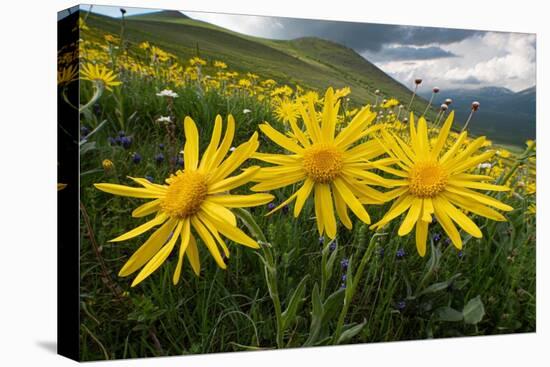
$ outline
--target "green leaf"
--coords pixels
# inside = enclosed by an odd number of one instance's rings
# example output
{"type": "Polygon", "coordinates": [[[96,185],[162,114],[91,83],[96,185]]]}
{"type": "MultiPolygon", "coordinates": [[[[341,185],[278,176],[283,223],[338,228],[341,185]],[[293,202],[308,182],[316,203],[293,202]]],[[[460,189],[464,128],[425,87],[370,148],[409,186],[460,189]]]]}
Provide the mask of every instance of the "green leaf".
{"type": "Polygon", "coordinates": [[[478,296],[470,300],[465,306],[462,312],[464,318],[464,322],[468,324],[472,324],[474,325],[480,322],[485,314],[484,306],[479,295],[478,296]]]}
{"type": "Polygon", "coordinates": [[[462,321],[463,319],[463,315],[461,312],[454,309],[448,306],[444,306],[437,309],[436,309],[434,313],[438,321],[448,321],[453,322],[462,321]]]}
{"type": "Polygon", "coordinates": [[[314,344],[317,340],[319,336],[321,330],[322,324],[322,320],[324,308],[321,300],[320,295],[318,283],[315,283],[312,293],[312,305],[311,318],[310,335],[304,344],[304,346],[310,346],[314,344]]]}
{"type": "Polygon", "coordinates": [[[448,288],[454,280],[461,276],[461,273],[459,273],[454,275],[446,281],[435,283],[429,286],[423,290],[418,294],[419,296],[444,290],[448,288]]]}
{"type": "Polygon", "coordinates": [[[283,324],[283,331],[287,329],[295,319],[297,310],[299,306],[303,300],[305,292],[306,281],[310,275],[305,275],[293,293],[286,309],[281,315],[283,324]]]}
{"type": "Polygon", "coordinates": [[[337,312],[341,310],[343,301],[344,299],[345,289],[340,288],[328,296],[323,305],[324,311],[323,317],[322,324],[325,325],[337,314],[337,312]]]}
{"type": "Polygon", "coordinates": [[[345,343],[349,341],[361,331],[366,324],[366,319],[364,319],[364,320],[361,324],[350,327],[346,330],[342,332],[342,333],[338,339],[337,344],[340,344],[345,343]]]}

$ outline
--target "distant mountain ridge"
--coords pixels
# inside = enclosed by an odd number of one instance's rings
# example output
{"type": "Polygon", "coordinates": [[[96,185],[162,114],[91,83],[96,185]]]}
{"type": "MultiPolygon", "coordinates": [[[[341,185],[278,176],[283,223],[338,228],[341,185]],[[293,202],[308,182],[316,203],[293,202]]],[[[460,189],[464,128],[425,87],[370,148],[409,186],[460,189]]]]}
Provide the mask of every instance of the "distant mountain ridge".
{"type": "MultiPolygon", "coordinates": [[[[518,92],[514,92],[506,88],[489,86],[476,89],[442,89],[433,100],[436,108],[443,103],[446,98],[451,98],[453,102],[451,108],[455,110],[457,124],[461,125],[465,122],[470,112],[472,101],[480,102],[480,107],[470,125],[471,131],[478,135],[486,135],[491,139],[500,142],[520,146],[527,140],[536,138],[536,85],[518,92]]],[[[430,98],[431,90],[418,93],[426,98],[430,98]]]]}
{"type": "MultiPolygon", "coordinates": [[[[372,104],[377,99],[394,97],[406,105],[410,99],[412,91],[350,48],[332,41],[311,37],[307,37],[290,40],[273,40],[241,34],[206,22],[195,20],[178,11],[160,11],[151,13],[129,16],[125,24],[125,35],[130,42],[149,41],[184,59],[196,56],[197,52],[202,56],[210,60],[220,59],[227,63],[231,69],[243,73],[250,72],[259,74],[263,77],[274,79],[282,84],[298,85],[322,91],[329,86],[337,88],[348,86],[352,89],[351,100],[358,104],[372,104]],[[380,95],[376,96],[374,90],[380,90],[380,95]]],[[[458,89],[443,91],[436,97],[435,107],[445,98],[452,97],[455,101],[452,107],[457,111],[457,123],[465,121],[472,100],[480,100],[481,108],[472,125],[472,134],[485,134],[496,142],[518,145],[522,145],[524,140],[534,137],[534,109],[530,102],[535,100],[535,89],[514,93],[504,88],[481,88],[476,92],[458,89]],[[517,110],[511,111],[513,105],[517,110]]],[[[87,21],[94,28],[116,34],[120,33],[120,19],[91,13],[87,21]]],[[[422,92],[422,88],[412,107],[414,111],[424,111],[431,91],[422,92]]],[[[437,112],[435,108],[428,113],[428,118],[433,118],[437,112]]]]}

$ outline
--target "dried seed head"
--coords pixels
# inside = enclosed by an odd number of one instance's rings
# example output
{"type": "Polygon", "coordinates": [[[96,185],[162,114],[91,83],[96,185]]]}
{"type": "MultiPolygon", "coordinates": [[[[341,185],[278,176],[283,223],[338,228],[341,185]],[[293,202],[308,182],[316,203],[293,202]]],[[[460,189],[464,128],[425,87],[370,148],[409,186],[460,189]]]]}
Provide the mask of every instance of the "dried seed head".
{"type": "Polygon", "coordinates": [[[441,110],[444,111],[446,111],[448,109],[448,105],[445,103],[444,102],[441,106],[441,110]]]}
{"type": "Polygon", "coordinates": [[[439,87],[433,87],[433,90],[432,88],[433,93],[438,93],[440,91],[439,87]]]}
{"type": "Polygon", "coordinates": [[[421,78],[417,78],[416,80],[415,78],[415,84],[418,85],[422,83],[422,79],[421,78]]]}
{"type": "Polygon", "coordinates": [[[478,110],[480,105],[481,104],[477,101],[473,101],[475,102],[472,102],[472,109],[474,112],[478,110]]]}
{"type": "Polygon", "coordinates": [[[451,98],[447,98],[444,103],[445,104],[448,106],[449,105],[452,103],[452,99],[451,98]]]}

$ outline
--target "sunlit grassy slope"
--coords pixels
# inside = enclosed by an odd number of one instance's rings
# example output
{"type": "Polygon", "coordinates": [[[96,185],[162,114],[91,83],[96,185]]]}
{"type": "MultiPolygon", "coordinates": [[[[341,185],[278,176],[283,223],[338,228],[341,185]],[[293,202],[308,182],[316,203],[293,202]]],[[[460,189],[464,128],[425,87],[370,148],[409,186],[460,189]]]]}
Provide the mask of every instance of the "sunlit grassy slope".
{"type": "MultiPolygon", "coordinates": [[[[139,42],[147,40],[183,58],[195,56],[198,52],[202,58],[223,60],[234,70],[242,72],[254,72],[266,78],[272,78],[281,83],[297,84],[314,89],[324,90],[328,86],[341,87],[348,86],[352,88],[354,102],[362,104],[375,102],[374,90],[379,88],[383,97],[394,97],[407,105],[412,92],[351,49],[336,43],[316,38],[302,38],[288,41],[262,39],[241,34],[207,23],[191,19],[178,12],[165,11],[137,16],[127,17],[125,24],[125,36],[131,42],[139,42]]],[[[94,27],[116,34],[120,32],[121,20],[98,15],[92,13],[87,20],[94,27]]],[[[423,111],[427,102],[423,99],[418,99],[414,106],[415,111],[423,111]]]]}

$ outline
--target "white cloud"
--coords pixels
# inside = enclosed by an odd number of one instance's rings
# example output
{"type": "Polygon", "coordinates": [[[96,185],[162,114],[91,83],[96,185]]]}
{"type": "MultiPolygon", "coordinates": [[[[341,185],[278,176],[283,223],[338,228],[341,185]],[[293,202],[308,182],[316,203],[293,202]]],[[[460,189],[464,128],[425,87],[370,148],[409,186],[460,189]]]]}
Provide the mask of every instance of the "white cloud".
{"type": "Polygon", "coordinates": [[[433,44],[439,47],[458,56],[458,57],[411,61],[390,61],[376,63],[379,67],[406,85],[411,85],[414,78],[421,77],[428,86],[437,85],[443,88],[473,88],[483,86],[501,86],[516,91],[533,86],[536,82],[536,56],[535,35],[527,34],[489,32],[484,34],[471,37],[458,42],[445,45],[433,44]]]}

